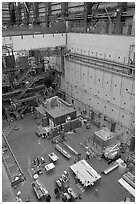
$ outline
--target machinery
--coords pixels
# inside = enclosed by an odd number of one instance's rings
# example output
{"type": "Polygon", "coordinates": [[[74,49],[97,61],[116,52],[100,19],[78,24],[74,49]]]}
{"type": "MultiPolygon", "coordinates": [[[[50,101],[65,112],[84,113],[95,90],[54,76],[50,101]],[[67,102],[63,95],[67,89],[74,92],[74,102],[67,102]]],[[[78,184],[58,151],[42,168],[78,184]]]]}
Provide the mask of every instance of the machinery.
{"type": "MultiPolygon", "coordinates": [[[[2,64],[3,70],[2,68],[3,73],[2,78],[2,98],[3,104],[2,102],[3,117],[9,121],[12,118],[10,117],[18,119],[26,112],[33,112],[33,109],[41,98],[45,99],[55,95],[58,91],[60,87],[61,79],[61,72],[57,71],[54,66],[53,68],[49,62],[45,70],[44,56],[50,55],[51,49],[46,49],[46,51],[41,50],[37,50],[21,51],[17,53],[13,51],[12,47],[2,46],[3,51],[2,64]]],[[[51,51],[61,56],[62,52],[58,53],[58,49],[56,48],[51,51]]]]}
{"type": "Polygon", "coordinates": [[[104,154],[105,157],[109,159],[113,159],[116,155],[117,157],[117,155],[119,151],[119,145],[117,144],[113,145],[112,145],[106,148],[104,154]]]}
{"type": "Polygon", "coordinates": [[[47,137],[50,139],[58,135],[60,135],[61,140],[65,140],[65,133],[72,131],[81,126],[81,122],[79,118],[76,115],[76,111],[72,106],[72,105],[63,100],[57,96],[54,96],[50,98],[45,100],[37,107],[36,108],[36,112],[37,116],[36,117],[40,118],[41,121],[39,125],[36,133],[38,136],[42,136],[42,138],[46,138],[47,137]]]}

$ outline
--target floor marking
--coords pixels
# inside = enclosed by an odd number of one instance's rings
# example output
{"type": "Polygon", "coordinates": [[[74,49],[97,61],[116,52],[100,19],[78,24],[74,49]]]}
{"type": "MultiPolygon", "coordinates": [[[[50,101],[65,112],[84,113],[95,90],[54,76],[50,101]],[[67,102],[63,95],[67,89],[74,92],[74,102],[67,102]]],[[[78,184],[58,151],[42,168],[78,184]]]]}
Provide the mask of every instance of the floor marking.
{"type": "Polygon", "coordinates": [[[31,177],[33,176],[31,174],[28,168],[27,170],[28,172],[31,177]]]}

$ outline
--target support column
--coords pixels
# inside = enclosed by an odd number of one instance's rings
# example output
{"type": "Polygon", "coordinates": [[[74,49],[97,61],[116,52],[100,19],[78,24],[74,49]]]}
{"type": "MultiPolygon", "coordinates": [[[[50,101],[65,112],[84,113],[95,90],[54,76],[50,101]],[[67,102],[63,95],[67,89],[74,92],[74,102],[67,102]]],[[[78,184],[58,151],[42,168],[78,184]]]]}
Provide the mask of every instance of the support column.
{"type": "Polygon", "coordinates": [[[126,10],[127,8],[127,2],[120,2],[119,1],[117,10],[116,23],[115,34],[121,34],[122,26],[122,12],[126,10]]]}
{"type": "MultiPolygon", "coordinates": [[[[61,13],[62,19],[65,23],[65,17],[69,16],[68,15],[68,2],[61,2],[61,13]]],[[[66,32],[68,32],[68,21],[66,21],[66,32]]]]}
{"type": "Polygon", "coordinates": [[[87,27],[88,19],[87,17],[89,13],[90,15],[92,12],[92,7],[94,3],[92,2],[84,2],[84,33],[88,32],[87,31],[87,27]]]}
{"type": "Polygon", "coordinates": [[[33,2],[33,8],[34,22],[35,26],[38,22],[39,13],[38,8],[38,2],[33,2]]]}
{"type": "Polygon", "coordinates": [[[45,24],[47,29],[49,26],[49,17],[51,14],[51,3],[49,2],[45,2],[45,24]]]}
{"type": "Polygon", "coordinates": [[[84,33],[87,33],[87,2],[84,2],[84,33]]]}
{"type": "Polygon", "coordinates": [[[64,17],[68,16],[68,2],[61,2],[61,11],[62,17],[64,17]]]}
{"type": "Polygon", "coordinates": [[[19,26],[21,23],[21,6],[19,1],[17,4],[16,2],[16,17],[17,25],[19,26]]]}

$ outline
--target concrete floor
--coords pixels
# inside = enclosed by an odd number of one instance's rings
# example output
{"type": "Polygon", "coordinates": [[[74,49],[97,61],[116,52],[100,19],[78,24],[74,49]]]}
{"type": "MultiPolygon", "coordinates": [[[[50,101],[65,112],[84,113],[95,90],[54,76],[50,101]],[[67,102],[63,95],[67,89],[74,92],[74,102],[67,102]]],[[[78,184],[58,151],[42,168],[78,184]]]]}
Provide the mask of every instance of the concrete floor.
{"type": "MultiPolygon", "coordinates": [[[[22,193],[21,197],[24,202],[28,196],[30,197],[32,202],[36,202],[38,201],[32,189],[31,184],[33,180],[30,176],[27,170],[28,166],[28,158],[33,159],[37,156],[41,156],[44,154],[48,154],[52,152],[55,152],[59,158],[59,163],[56,164],[55,171],[47,174],[43,168],[43,173],[40,177],[40,179],[45,186],[49,192],[51,196],[51,202],[61,202],[61,199],[57,200],[54,194],[55,180],[57,180],[63,172],[65,170],[69,172],[70,178],[70,185],[76,193],[82,193],[82,200],[78,200],[81,202],[119,202],[126,197],[130,197],[133,202],[134,198],[117,182],[121,176],[118,171],[118,169],[116,169],[108,175],[103,175],[100,171],[108,166],[105,160],[102,159],[99,161],[94,158],[87,162],[102,176],[101,181],[94,186],[89,188],[83,193],[81,192],[79,188],[75,185],[74,176],[69,167],[73,162],[73,155],[67,148],[66,150],[71,154],[72,158],[68,160],[61,155],[54,147],[51,140],[43,139],[36,137],[35,133],[37,126],[34,116],[26,116],[25,118],[17,122],[19,130],[13,130],[8,137],[8,141],[27,179],[25,182],[20,184],[17,189],[13,189],[15,195],[19,189],[22,193]],[[98,196],[95,195],[95,189],[98,188],[99,192],[98,196]]],[[[88,131],[85,127],[79,128],[78,133],[72,134],[67,135],[67,141],[74,149],[82,154],[82,159],[85,159],[86,153],[85,149],[79,144],[83,138],[87,138],[92,135],[97,128],[93,124],[88,131]]],[[[46,162],[50,163],[48,156],[46,156],[46,162]]]]}

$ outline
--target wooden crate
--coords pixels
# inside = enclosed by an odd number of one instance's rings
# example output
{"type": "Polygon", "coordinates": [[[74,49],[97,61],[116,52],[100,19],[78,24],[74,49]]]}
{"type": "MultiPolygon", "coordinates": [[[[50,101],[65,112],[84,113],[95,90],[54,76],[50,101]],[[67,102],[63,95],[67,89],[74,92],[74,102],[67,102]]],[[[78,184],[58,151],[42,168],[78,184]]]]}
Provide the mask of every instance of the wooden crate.
{"type": "Polygon", "coordinates": [[[93,142],[95,143],[102,148],[104,148],[114,143],[116,139],[115,138],[115,134],[110,131],[106,128],[102,128],[102,129],[94,133],[93,138],[93,142]],[[105,136],[103,138],[103,133],[104,131],[104,135],[105,135],[105,131],[106,133],[108,136],[109,137],[105,137],[105,136]],[[102,138],[101,136],[102,134],[102,138]]]}

